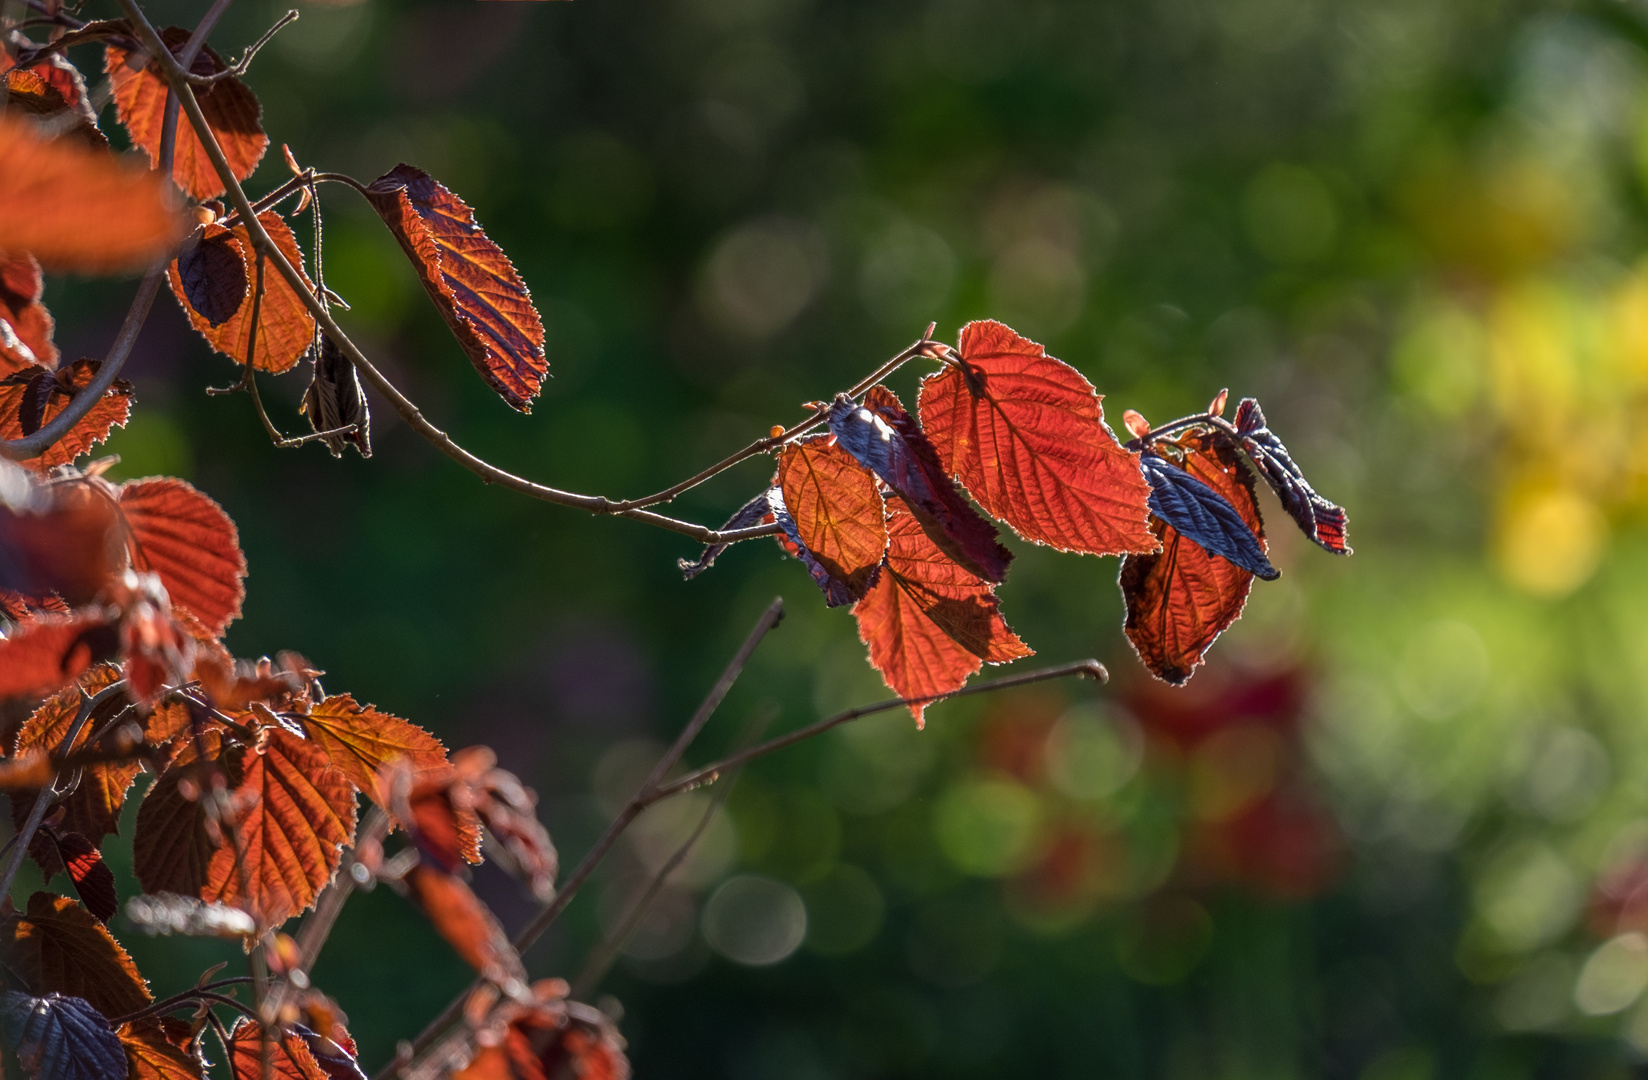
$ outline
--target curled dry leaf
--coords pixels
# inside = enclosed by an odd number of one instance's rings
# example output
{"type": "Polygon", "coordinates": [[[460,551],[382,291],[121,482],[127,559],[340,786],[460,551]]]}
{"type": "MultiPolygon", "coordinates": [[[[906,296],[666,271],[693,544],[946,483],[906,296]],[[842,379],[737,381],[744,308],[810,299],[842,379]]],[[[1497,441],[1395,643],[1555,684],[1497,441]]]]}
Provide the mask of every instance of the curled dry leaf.
{"type": "Polygon", "coordinates": [[[112,273],[141,268],[170,252],[186,233],[187,224],[163,178],[117,160],[111,154],[68,141],[43,141],[26,120],[0,116],[0,251],[32,253],[46,268],[89,273],[112,273]]]}
{"type": "Polygon", "coordinates": [[[313,359],[313,376],[300,407],[315,432],[322,434],[321,441],[335,458],[341,457],[345,445],[353,444],[363,458],[371,458],[369,408],[358,373],[329,335],[321,334],[318,346],[312,345],[308,355],[313,359]]]}
{"type": "Polygon", "coordinates": [[[119,1016],[142,1009],[152,1001],[147,985],[125,951],[93,915],[71,898],[38,891],[30,896],[26,912],[13,914],[0,924],[0,956],[10,977],[20,981],[25,989],[37,995],[56,993],[81,997],[107,1016],[119,1016]]]}
{"type": "Polygon", "coordinates": [[[1076,368],[1046,354],[1044,347],[995,321],[975,321],[962,328],[957,358],[942,371],[923,380],[919,402],[922,425],[944,465],[988,513],[1010,525],[1021,537],[1062,550],[1104,555],[1155,550],[1156,542],[1148,527],[1146,503],[1149,488],[1140,472],[1139,455],[1120,446],[1103,420],[1102,398],[1076,368]]]}
{"type": "MultiPolygon", "coordinates": [[[[1185,539],[1173,526],[1157,518],[1152,527],[1162,543],[1161,552],[1125,557],[1118,576],[1126,609],[1124,630],[1148,671],[1168,683],[1180,685],[1188,680],[1218,636],[1240,616],[1254,576],[1248,570],[1185,539]]],[[[1263,529],[1252,476],[1241,457],[1221,439],[1194,431],[1178,439],[1187,472],[1221,494],[1241,514],[1257,544],[1264,548],[1263,529]]]]}
{"type": "MultiPolygon", "coordinates": [[[[1000,616],[992,586],[950,559],[931,540],[901,499],[890,499],[888,520],[889,546],[883,572],[875,587],[854,609],[861,639],[868,646],[871,661],[892,690],[906,698],[939,695],[959,688],[987,661],[1001,664],[1033,653],[1012,631],[1000,616]]],[[[924,721],[925,702],[908,706],[919,727],[924,721]]]]}
{"type": "Polygon", "coordinates": [[[124,536],[134,570],[157,574],[173,605],[193,615],[212,636],[218,636],[240,613],[246,568],[235,525],[218,504],[181,479],[151,478],[128,482],[117,489],[118,506],[125,528],[124,536]]]}
{"type": "MultiPolygon", "coordinates": [[[[0,378],[0,439],[12,440],[33,434],[67,408],[75,396],[94,380],[103,361],[84,358],[58,371],[39,366],[22,369],[0,378]]],[[[117,378],[85,415],[58,440],[39,455],[21,464],[39,474],[71,461],[107,439],[112,429],[126,425],[133,401],[131,382],[117,378]]]]}
{"type": "Polygon", "coordinates": [[[58,352],[52,340],[54,320],[41,301],[43,293],[43,276],[38,262],[28,253],[0,253],[0,375],[39,365],[48,369],[57,367],[58,352]]]}
{"type": "Polygon", "coordinates": [[[829,435],[788,445],[780,453],[777,482],[783,493],[783,503],[795,525],[792,540],[808,551],[825,576],[821,583],[830,607],[860,600],[872,585],[887,544],[885,510],[876,478],[829,435]]]}
{"type": "MultiPolygon", "coordinates": [[[[194,326],[214,349],[241,364],[246,362],[253,305],[251,291],[256,280],[256,255],[248,230],[239,224],[231,230],[215,224],[204,227],[202,238],[187,262],[182,255],[167,270],[172,289],[194,326]],[[237,290],[242,302],[233,303],[237,290]]],[[[289,370],[311,345],[316,321],[301,297],[280,274],[265,262],[263,298],[259,304],[253,365],[259,370],[277,374],[289,370]]],[[[284,219],[273,210],[261,213],[258,219],[279,250],[312,290],[297,241],[284,219]]]]}
{"type": "MultiPolygon", "coordinates": [[[[737,511],[717,530],[723,532],[752,527],[770,518],[772,511],[767,491],[762,491],[737,511]]],[[[691,580],[714,565],[715,561],[730,545],[723,543],[707,545],[697,560],[677,559],[677,565],[686,580],[691,580]]]]}
{"type": "MultiPolygon", "coordinates": [[[[105,71],[110,77],[119,118],[136,145],[148,151],[151,167],[158,167],[168,85],[159,62],[141,51],[133,52],[113,43],[106,46],[105,71]]],[[[260,125],[261,108],[255,96],[238,78],[228,77],[194,90],[202,111],[237,181],[251,176],[270,142],[260,125]]],[[[222,195],[226,189],[214,169],[197,134],[185,119],[177,127],[173,172],[177,185],[197,201],[222,195]]],[[[192,64],[191,73],[210,77],[228,69],[222,59],[209,47],[203,47],[192,64]]],[[[180,52],[191,35],[187,28],[169,27],[161,31],[162,41],[173,54],[180,52]]]]}
{"type": "Polygon", "coordinates": [[[420,169],[402,163],[367,186],[367,196],[406,251],[432,300],[481,376],[512,408],[528,413],[547,371],[543,326],[525,284],[506,255],[480,228],[470,207],[420,169]]]}
{"type": "Polygon", "coordinates": [[[1316,493],[1279,439],[1268,427],[1261,408],[1255,399],[1245,398],[1238,405],[1235,422],[1243,447],[1282,502],[1284,508],[1308,538],[1331,553],[1348,555],[1352,553],[1346,538],[1347,516],[1344,510],[1316,493]]]}
{"type": "Polygon", "coordinates": [[[981,578],[998,583],[1004,579],[1012,554],[998,542],[996,529],[970,506],[957,488],[917,421],[905,411],[893,392],[877,385],[866,394],[862,407],[841,395],[827,410],[828,424],[839,445],[902,497],[931,540],[950,557],[981,578]]]}
{"type": "Polygon", "coordinates": [[[121,1044],[103,1014],[82,998],[52,993],[39,998],[9,990],[0,992],[0,1036],[14,1061],[21,1066],[29,1080],[107,1080],[125,1075],[126,1061],[121,1044]]]}
{"type": "Polygon", "coordinates": [[[567,1077],[582,1080],[629,1080],[631,1072],[624,1040],[606,1016],[588,1005],[568,1001],[549,1001],[536,1004],[503,1003],[476,1035],[477,1052],[465,1067],[453,1074],[453,1080],[562,1080],[567,1077]]]}

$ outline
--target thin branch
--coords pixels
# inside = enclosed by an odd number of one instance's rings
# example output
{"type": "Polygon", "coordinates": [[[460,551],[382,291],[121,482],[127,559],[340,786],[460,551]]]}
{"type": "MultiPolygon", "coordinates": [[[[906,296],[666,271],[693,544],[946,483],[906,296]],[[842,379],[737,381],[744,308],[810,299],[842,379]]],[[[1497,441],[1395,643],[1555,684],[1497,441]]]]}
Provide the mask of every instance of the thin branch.
{"type": "Polygon", "coordinates": [[[209,86],[225,79],[239,77],[245,74],[250,63],[281,29],[298,19],[300,13],[296,10],[290,10],[278,20],[258,39],[244,50],[240,58],[222,71],[209,75],[196,75],[189,73],[189,81],[196,86],[209,86]]]}
{"type": "Polygon", "coordinates": [[[63,411],[33,433],[14,440],[0,442],[0,455],[19,461],[38,457],[64,437],[102,398],[118,376],[138,338],[157,294],[164,271],[162,264],[149,270],[141,282],[120,330],[92,380],[76,394],[63,411]]]}
{"type": "Polygon", "coordinates": [[[380,808],[374,805],[357,834],[353,851],[344,861],[338,872],[317,901],[313,912],[302,925],[297,936],[297,944],[300,955],[300,967],[306,971],[313,966],[348,897],[357,884],[351,871],[356,861],[354,855],[366,842],[381,843],[392,826],[391,818],[380,808]]]}
{"type": "Polygon", "coordinates": [[[1097,660],[1089,659],[1070,664],[1028,672],[1022,674],[974,684],[949,693],[909,698],[896,698],[847,710],[740,752],[655,789],[646,801],[646,806],[690,789],[713,783],[725,772],[858,718],[915,704],[929,704],[975,694],[993,692],[1036,683],[1077,676],[1088,676],[1102,683],[1108,680],[1108,672],[1097,660]]]}
{"type": "Polygon", "coordinates": [[[237,976],[219,980],[199,986],[153,1003],[135,1012],[108,1020],[111,1026],[116,1027],[149,1016],[163,1014],[190,1002],[199,1000],[202,995],[223,987],[252,982],[249,976],[237,976]]]}
{"type": "MultiPolygon", "coordinates": [[[[553,897],[512,942],[517,952],[523,955],[560,915],[625,830],[647,804],[646,799],[672,770],[730,689],[753,651],[784,616],[782,598],[775,599],[764,611],[742,645],[668,751],[660,759],[649,776],[553,897]]],[[[374,1080],[399,1071],[430,1045],[460,1014],[469,992],[481,984],[479,980],[455,999],[412,1041],[409,1055],[398,1055],[374,1080]]]]}

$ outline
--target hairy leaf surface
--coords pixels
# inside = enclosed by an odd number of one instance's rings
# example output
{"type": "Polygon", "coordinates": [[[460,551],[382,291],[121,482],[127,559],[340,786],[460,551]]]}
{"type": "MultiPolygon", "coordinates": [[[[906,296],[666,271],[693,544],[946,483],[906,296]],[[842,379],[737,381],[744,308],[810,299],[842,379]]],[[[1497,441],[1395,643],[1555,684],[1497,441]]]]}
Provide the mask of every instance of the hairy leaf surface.
{"type": "MultiPolygon", "coordinates": [[[[269,1034],[270,1080],[331,1080],[311,1051],[305,1038],[299,1030],[289,1028],[281,1032],[269,1034]]],[[[234,1080],[264,1080],[263,1068],[264,1044],[263,1031],[257,1024],[243,1018],[231,1029],[228,1048],[234,1080]]]]}
{"type": "Polygon", "coordinates": [[[481,376],[512,408],[528,413],[547,371],[543,326],[525,284],[506,255],[480,228],[470,207],[420,169],[402,163],[367,186],[368,197],[404,248],[434,302],[481,376]]]}
{"type": "MultiPolygon", "coordinates": [[[[148,152],[151,167],[158,167],[168,85],[159,62],[143,52],[133,52],[113,43],[106,46],[105,71],[110,77],[119,118],[135,144],[148,152]]],[[[194,90],[202,111],[237,180],[245,180],[255,170],[270,142],[260,124],[261,108],[254,94],[237,78],[230,76],[194,90]]],[[[214,169],[202,143],[186,118],[180,118],[176,133],[172,174],[179,187],[196,200],[211,199],[227,191],[214,169]]],[[[228,66],[209,46],[202,48],[190,67],[194,75],[211,76],[225,71],[228,66]]],[[[174,55],[181,52],[191,35],[188,29],[169,26],[161,31],[162,41],[174,55]]]]}
{"type": "MultiPolygon", "coordinates": [[[[103,762],[82,766],[79,785],[57,804],[63,815],[57,822],[60,829],[81,835],[95,846],[107,835],[118,832],[119,817],[128,791],[141,767],[135,762],[103,762]]],[[[82,691],[93,696],[111,684],[121,675],[118,667],[109,663],[92,669],[71,686],[50,697],[35,710],[20,729],[13,753],[19,756],[31,750],[50,753],[62,744],[79,713],[82,691]]],[[[84,749],[94,731],[128,704],[121,697],[113,697],[89,719],[66,752],[84,749]]],[[[12,793],[12,819],[20,830],[33,803],[36,792],[25,789],[12,793]]],[[[50,875],[62,868],[59,862],[42,863],[42,869],[50,875]]]]}

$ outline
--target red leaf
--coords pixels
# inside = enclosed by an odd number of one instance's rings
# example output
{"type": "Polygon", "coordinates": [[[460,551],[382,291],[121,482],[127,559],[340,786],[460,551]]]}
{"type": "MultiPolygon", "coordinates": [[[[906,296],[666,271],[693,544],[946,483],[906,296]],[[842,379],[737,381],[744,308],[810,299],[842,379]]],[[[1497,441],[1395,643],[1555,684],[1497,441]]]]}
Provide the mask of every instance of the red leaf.
{"type": "MultiPolygon", "coordinates": [[[[135,762],[99,762],[83,766],[79,783],[57,806],[63,817],[54,819],[59,830],[88,838],[95,847],[107,835],[117,833],[120,814],[128,792],[141,767],[135,762]]],[[[74,684],[49,698],[32,713],[19,731],[13,755],[23,755],[32,750],[50,755],[62,745],[79,712],[83,694],[95,694],[113,683],[121,674],[114,664],[104,664],[91,670],[74,684]]],[[[72,746],[63,747],[63,753],[88,749],[90,737],[129,703],[119,696],[110,698],[90,716],[72,746]]],[[[34,801],[34,793],[18,789],[11,798],[13,821],[20,830],[34,801]]],[[[51,874],[62,868],[60,861],[41,862],[42,869],[51,874]]]]}
{"type": "Polygon", "coordinates": [[[48,310],[40,301],[43,291],[43,277],[38,262],[28,253],[0,254],[0,374],[24,369],[37,364],[46,368],[56,368],[59,353],[52,341],[54,322],[48,310]]]}
{"type": "Polygon", "coordinates": [[[0,116],[0,252],[30,252],[46,267],[91,273],[110,273],[141,268],[171,250],[185,233],[186,225],[163,178],[115,159],[111,154],[71,141],[41,139],[27,121],[0,116]]]}
{"type": "Polygon", "coordinates": [[[542,323],[524,283],[505,254],[479,227],[469,206],[421,170],[403,163],[368,185],[367,195],[411,259],[431,298],[483,379],[513,408],[527,413],[547,371],[542,323]]]}
{"type": "MultiPolygon", "coordinates": [[[[131,53],[117,44],[106,45],[105,70],[110,77],[119,117],[135,144],[148,152],[151,166],[157,168],[168,87],[159,63],[142,52],[131,53]]],[[[237,180],[251,176],[270,142],[260,125],[261,107],[252,92],[237,78],[228,77],[194,90],[200,107],[237,180]]],[[[173,174],[178,186],[198,201],[222,195],[226,190],[212,166],[200,139],[186,119],[180,117],[176,134],[173,174]]],[[[210,76],[224,71],[228,67],[210,47],[203,47],[192,64],[192,74],[210,76]]],[[[161,31],[162,42],[176,55],[190,38],[189,30],[171,26],[161,31]]]]}
{"type": "Polygon", "coordinates": [[[234,523],[217,503],[180,479],[152,478],[129,482],[118,489],[118,502],[126,527],[126,539],[134,570],[157,573],[173,604],[194,616],[215,637],[240,614],[246,565],[234,523]]]}
{"type": "Polygon", "coordinates": [[[163,1024],[151,1018],[122,1025],[116,1032],[126,1053],[130,1080],[201,1080],[203,1072],[197,1059],[170,1039],[163,1024]]]}
{"type": "Polygon", "coordinates": [[[387,765],[398,760],[407,761],[415,777],[446,770],[449,764],[444,746],[424,729],[371,707],[359,705],[348,695],[338,695],[311,707],[301,722],[309,737],[326,752],[331,762],[360,790],[376,800],[380,796],[376,775],[387,765]]]}
{"type": "Polygon", "coordinates": [[[53,837],[59,857],[63,863],[80,898],[88,911],[105,925],[118,909],[118,900],[113,873],[103,861],[99,848],[84,836],[76,832],[54,833],[53,837]]]}
{"type": "Polygon", "coordinates": [[[25,508],[14,509],[0,502],[0,587],[27,595],[34,607],[53,607],[44,594],[56,593],[73,605],[85,604],[101,592],[117,567],[112,537],[117,521],[114,504],[85,484],[64,484],[33,490],[25,508]]]}
{"type": "MultiPolygon", "coordinates": [[[[12,57],[0,49],[0,72],[32,75],[51,88],[66,106],[74,109],[95,127],[95,115],[91,111],[84,79],[78,69],[60,53],[54,53],[34,62],[16,66],[12,57]]],[[[18,55],[37,47],[14,33],[12,44],[22,46],[18,55]]]]}
{"type": "Polygon", "coordinates": [[[525,981],[525,969],[498,921],[461,878],[421,861],[404,879],[415,901],[430,919],[437,930],[470,965],[491,982],[502,985],[511,980],[525,981]]]}
{"type": "Polygon", "coordinates": [[[38,697],[55,692],[74,680],[94,663],[114,656],[118,650],[118,633],[101,614],[77,616],[41,616],[29,623],[15,628],[13,636],[0,640],[0,697],[38,697]]]}
{"type": "MultiPolygon", "coordinates": [[[[189,254],[173,261],[167,271],[172,289],[192,323],[214,349],[241,364],[246,362],[252,305],[251,289],[256,279],[256,252],[244,225],[228,230],[216,224],[206,227],[199,245],[189,254]]],[[[279,273],[265,261],[263,298],[258,307],[257,338],[253,355],[256,369],[278,374],[290,369],[313,343],[315,320],[301,297],[279,273]]],[[[273,210],[261,213],[258,219],[284,256],[311,288],[297,240],[284,219],[273,210]]]]}
{"type": "MultiPolygon", "coordinates": [[[[69,406],[71,399],[94,380],[103,361],[84,358],[65,368],[55,371],[37,365],[0,378],[0,439],[10,440],[33,434],[69,406]]],[[[42,454],[21,464],[40,474],[57,465],[69,463],[107,439],[112,429],[126,425],[132,404],[132,385],[124,379],[116,379],[84,417],[42,454]]]]}
{"type": "MultiPolygon", "coordinates": [[[[107,150],[110,146],[86,100],[83,84],[77,86],[70,84],[66,95],[60,68],[50,61],[61,61],[61,57],[55,55],[30,69],[14,68],[6,71],[0,79],[5,107],[33,118],[44,132],[57,137],[72,136],[94,149],[107,150]]],[[[70,67],[74,79],[79,81],[79,74],[70,67]]]]}
{"type": "Polygon", "coordinates": [[[16,978],[32,993],[42,996],[54,992],[83,998],[107,1016],[119,1016],[142,1009],[152,1001],[148,988],[127,954],[111,936],[105,927],[74,899],[38,891],[30,896],[26,913],[12,915],[0,929],[0,952],[9,978],[16,978]]]}
{"type": "Polygon", "coordinates": [[[787,445],[779,457],[778,480],[787,510],[794,521],[799,540],[833,582],[840,582],[842,596],[832,599],[831,605],[859,600],[866,594],[887,546],[885,510],[875,477],[829,436],[787,445]]]}
{"type": "MultiPolygon", "coordinates": [[[[901,500],[890,500],[888,557],[879,581],[854,609],[861,638],[869,648],[871,663],[881,672],[888,686],[903,698],[930,697],[959,689],[986,659],[996,664],[1032,654],[1001,618],[991,585],[962,568],[936,547],[901,500]]],[[[908,706],[919,727],[924,721],[925,702],[908,706]]]]}
{"type": "Polygon", "coordinates": [[[499,1009],[483,1034],[484,1044],[465,1067],[451,1075],[457,1080],[629,1080],[631,1069],[625,1053],[625,1042],[604,1014],[581,1003],[563,1001],[532,1005],[507,1004],[499,1009]]]}
{"type": "MultiPolygon", "coordinates": [[[[316,1059],[302,1033],[292,1028],[278,1033],[270,1033],[268,1040],[272,1080],[329,1080],[328,1075],[316,1059]]],[[[262,1028],[242,1017],[231,1030],[228,1046],[234,1080],[260,1080],[264,1077],[263,1064],[265,1042],[262,1028]]]]}
{"type": "MultiPolygon", "coordinates": [[[[1151,528],[1163,543],[1160,553],[1126,556],[1118,576],[1126,607],[1124,630],[1144,664],[1157,677],[1178,686],[1188,680],[1216,638],[1240,616],[1254,575],[1222,557],[1212,555],[1158,518],[1151,528]]],[[[1266,547],[1252,476],[1236,451],[1211,434],[1192,430],[1175,443],[1184,451],[1185,470],[1223,495],[1251,527],[1262,548],[1266,547]]]]}
{"type": "Polygon", "coordinates": [[[1021,537],[1062,550],[1102,555],[1156,551],[1158,542],[1149,530],[1146,502],[1150,489],[1140,471],[1139,455],[1120,446],[1103,421],[1101,397],[1076,369],[1046,354],[1042,346],[993,321],[975,321],[962,328],[959,361],[923,381],[920,397],[921,421],[946,468],[988,512],[1009,524],[1021,537]]]}

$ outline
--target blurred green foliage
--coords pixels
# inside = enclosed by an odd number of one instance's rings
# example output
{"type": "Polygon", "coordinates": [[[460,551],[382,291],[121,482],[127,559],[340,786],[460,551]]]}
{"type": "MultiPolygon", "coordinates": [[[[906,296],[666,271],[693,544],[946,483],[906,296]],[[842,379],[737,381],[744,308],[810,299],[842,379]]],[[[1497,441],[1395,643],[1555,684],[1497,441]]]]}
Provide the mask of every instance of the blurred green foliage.
{"type": "MultiPolygon", "coordinates": [[[[1002,318],[1080,368],[1120,408],[1161,420],[1198,410],[1222,386],[1256,396],[1319,488],[1350,509],[1355,558],[1335,561],[1302,543],[1268,502],[1280,582],[1264,585],[1187,692],[1152,691],[1122,637],[1113,565],[1020,545],[1003,610],[1044,661],[1098,656],[1117,674],[1112,690],[1067,688],[938,706],[919,735],[902,715],[867,719],[757,765],[609,978],[640,1077],[1073,1076],[1405,1080],[1634,1076],[1648,1053],[1648,715],[1648,432],[1641,419],[1648,390],[1648,7],[1639,0],[1014,0],[583,0],[569,4],[309,2],[251,70],[270,132],[304,163],[369,179],[404,159],[467,199],[528,280],[549,329],[552,379],[530,419],[510,414],[474,376],[376,217],[345,189],[324,192],[326,280],[353,305],[343,323],[435,422],[500,466],[567,488],[627,497],[663,487],[852,382],[936,320],[943,338],[969,317],[1002,318]]],[[[708,762],[759,711],[778,706],[777,731],[884,695],[844,611],[826,611],[802,570],[763,542],[742,545],[690,585],[675,572],[679,537],[560,510],[481,486],[376,407],[373,460],[271,450],[244,400],[200,393],[235,376],[169,307],[154,318],[129,369],[140,401],[116,475],[183,474],[220,500],[239,523],[251,566],[246,614],[228,638],[242,656],[295,647],[328,671],[327,684],[433,728],[454,746],[485,741],[533,786],[568,861],[583,854],[774,593],[789,609],[691,758],[708,762]]],[[[352,899],[315,977],[348,1011],[368,1061],[381,1061],[466,981],[463,967],[403,901],[383,890],[352,899]]],[[[649,814],[529,965],[569,977],[703,806],[697,794],[649,814]]],[[[65,353],[101,354],[123,307],[126,284],[51,282],[65,353]]],[[[680,498],[679,514],[715,524],[767,479],[755,461],[680,498]]],[[[184,986],[221,949],[137,940],[133,951],[161,991],[184,986]]],[[[242,0],[213,37],[231,55],[286,7],[242,0]]],[[[522,892],[487,867],[476,884],[512,927],[530,910],[522,892]]],[[[291,426],[301,375],[265,390],[291,426]]],[[[158,0],[156,20],[193,24],[197,7],[158,0]]],[[[282,178],[273,153],[250,187],[282,178]]]]}

